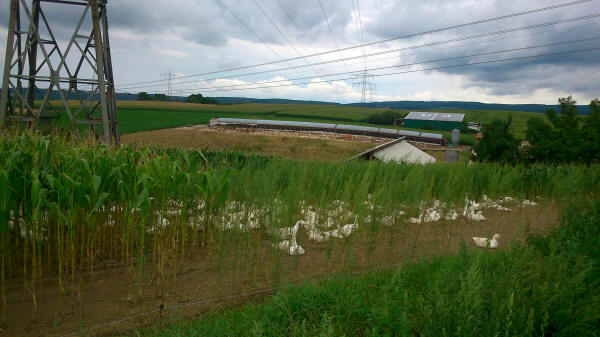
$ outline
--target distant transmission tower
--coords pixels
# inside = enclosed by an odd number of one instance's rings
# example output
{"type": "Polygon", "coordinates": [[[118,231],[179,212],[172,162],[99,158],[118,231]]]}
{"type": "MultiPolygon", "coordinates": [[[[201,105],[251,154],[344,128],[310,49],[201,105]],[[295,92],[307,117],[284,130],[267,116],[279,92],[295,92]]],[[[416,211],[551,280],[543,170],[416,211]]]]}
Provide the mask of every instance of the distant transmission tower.
{"type": "Polygon", "coordinates": [[[169,72],[165,74],[161,74],[161,76],[165,77],[168,81],[168,99],[171,100],[172,98],[172,83],[173,75],[171,71],[171,69],[169,69],[169,72]]]}
{"type": "Polygon", "coordinates": [[[361,88],[361,103],[372,102],[373,92],[376,92],[377,88],[376,84],[374,82],[374,76],[366,71],[366,68],[362,72],[358,73],[356,77],[359,80],[355,82],[354,81],[353,86],[361,88]],[[367,98],[367,92],[368,94],[368,101],[367,98]]]}
{"type": "Polygon", "coordinates": [[[92,132],[109,144],[119,144],[119,135],[115,93],[109,40],[106,8],[108,0],[10,0],[10,13],[0,107],[0,128],[10,122],[23,122],[32,127],[42,124],[54,122],[57,126],[67,122],[77,135],[84,125],[92,132]],[[81,15],[76,17],[77,23],[72,34],[65,45],[60,45],[52,29],[62,22],[53,22],[45,15],[45,10],[70,12],[69,8],[81,8],[81,15]],[[60,118],[65,112],[67,118],[60,118]]]}

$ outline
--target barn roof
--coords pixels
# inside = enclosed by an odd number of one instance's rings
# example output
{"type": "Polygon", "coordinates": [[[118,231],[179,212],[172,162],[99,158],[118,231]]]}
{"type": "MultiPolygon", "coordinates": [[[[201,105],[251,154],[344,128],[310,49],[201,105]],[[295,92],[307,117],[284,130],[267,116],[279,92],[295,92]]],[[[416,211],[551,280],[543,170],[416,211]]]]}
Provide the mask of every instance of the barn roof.
{"type": "Polygon", "coordinates": [[[416,112],[412,111],[405,118],[405,120],[423,120],[442,121],[457,122],[461,122],[464,120],[465,114],[453,113],[448,113],[426,112],[416,112]]]}
{"type": "Polygon", "coordinates": [[[423,164],[434,163],[437,161],[433,157],[413,146],[402,138],[400,138],[381,145],[377,146],[352,157],[346,161],[350,161],[359,158],[363,158],[367,159],[376,158],[384,162],[389,162],[391,161],[399,163],[401,162],[413,164],[423,164]]]}

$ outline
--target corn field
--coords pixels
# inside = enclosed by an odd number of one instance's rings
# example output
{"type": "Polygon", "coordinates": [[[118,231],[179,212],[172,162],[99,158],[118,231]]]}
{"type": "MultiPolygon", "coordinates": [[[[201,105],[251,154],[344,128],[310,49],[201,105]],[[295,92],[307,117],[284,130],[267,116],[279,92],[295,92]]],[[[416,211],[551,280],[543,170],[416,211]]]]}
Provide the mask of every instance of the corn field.
{"type": "Polygon", "coordinates": [[[266,231],[274,247],[282,247],[290,253],[295,240],[283,240],[300,218],[313,229],[315,238],[325,240],[349,235],[359,225],[372,231],[402,223],[434,201],[462,208],[466,197],[471,199],[512,197],[521,198],[567,199],[573,196],[597,198],[600,191],[600,171],[597,166],[503,166],[488,164],[440,164],[425,166],[398,165],[375,162],[326,163],[302,162],[229,152],[153,148],[140,146],[113,148],[91,142],[75,142],[64,136],[9,131],[0,137],[0,252],[3,310],[7,310],[5,280],[20,278],[33,295],[42,276],[51,273],[56,275],[61,288],[74,283],[81,274],[103,265],[116,264],[126,267],[134,278],[143,278],[145,264],[151,264],[159,275],[169,266],[181,259],[210,249],[219,253],[225,261],[237,251],[254,249],[266,231]],[[355,226],[338,228],[336,232],[316,229],[333,226],[328,222],[355,226]],[[241,234],[254,244],[231,244],[241,234]]]}

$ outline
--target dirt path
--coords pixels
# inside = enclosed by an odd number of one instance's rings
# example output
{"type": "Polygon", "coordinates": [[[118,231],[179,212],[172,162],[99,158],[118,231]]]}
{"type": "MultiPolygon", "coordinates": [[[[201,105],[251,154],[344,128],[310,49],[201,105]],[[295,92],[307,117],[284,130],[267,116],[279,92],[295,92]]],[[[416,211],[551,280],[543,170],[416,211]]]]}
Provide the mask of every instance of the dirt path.
{"type": "Polygon", "coordinates": [[[60,297],[56,279],[50,276],[36,293],[36,311],[31,294],[21,280],[7,283],[8,305],[7,317],[0,325],[0,336],[47,336],[77,334],[81,328],[84,335],[115,334],[143,326],[166,323],[177,317],[196,316],[205,311],[246,302],[270,293],[270,289],[294,282],[299,282],[344,272],[358,272],[407,262],[415,259],[456,252],[462,239],[472,246],[471,236],[489,236],[494,233],[501,233],[500,247],[505,248],[515,239],[529,232],[543,233],[548,227],[559,222],[559,204],[549,202],[526,208],[514,207],[512,212],[486,211],[486,222],[471,222],[462,217],[453,222],[441,222],[417,225],[413,224],[399,224],[390,229],[371,233],[366,227],[344,240],[335,240],[328,243],[314,243],[307,238],[302,228],[297,239],[306,250],[306,255],[292,257],[270,247],[267,234],[260,230],[245,234],[230,242],[230,251],[218,252],[210,247],[195,250],[193,256],[169,268],[164,279],[157,278],[152,265],[146,265],[142,284],[135,283],[135,272],[122,267],[99,269],[92,274],[76,275],[72,284],[70,277],[64,283],[64,293],[60,297]]]}

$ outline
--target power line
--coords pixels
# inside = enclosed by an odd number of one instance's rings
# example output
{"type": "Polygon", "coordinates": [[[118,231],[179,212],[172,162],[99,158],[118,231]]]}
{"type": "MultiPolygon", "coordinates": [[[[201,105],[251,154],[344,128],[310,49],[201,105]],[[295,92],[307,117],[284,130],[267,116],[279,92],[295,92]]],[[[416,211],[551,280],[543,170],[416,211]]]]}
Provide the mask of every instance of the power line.
{"type": "MultiPolygon", "coordinates": [[[[407,67],[422,64],[449,61],[465,58],[483,56],[499,54],[546,47],[552,47],[561,45],[585,42],[597,40],[600,40],[600,37],[595,37],[593,38],[583,39],[550,43],[540,45],[509,49],[487,52],[467,55],[450,57],[419,62],[408,63],[391,66],[388,66],[368,69],[366,70],[371,71],[407,67]]],[[[293,78],[284,80],[276,80],[264,82],[260,84],[303,80],[317,78],[312,76],[308,77],[293,78]]],[[[337,76],[350,74],[354,72],[341,72],[337,73],[325,75],[323,77],[337,76]]],[[[233,87],[251,85],[255,84],[239,84],[237,85],[226,86],[229,87],[233,87]]],[[[197,88],[200,89],[214,89],[209,87],[207,88],[197,88]]]]}
{"type": "MultiPolygon", "coordinates": [[[[287,37],[283,32],[278,26],[260,5],[256,0],[252,0],[261,12],[285,40],[295,51],[299,56],[301,56],[304,61],[308,66],[312,66],[306,59],[303,55],[294,45],[287,37]]],[[[313,66],[313,71],[314,69],[316,73],[316,70],[313,66]]]]}
{"type": "Polygon", "coordinates": [[[166,77],[168,80],[168,98],[171,99],[172,93],[172,87],[173,83],[172,82],[173,74],[171,71],[171,69],[169,69],[169,72],[161,75],[162,76],[166,77]]]}
{"type": "MultiPolygon", "coordinates": [[[[276,1],[282,10],[282,11],[295,28],[296,30],[300,35],[300,36],[304,36],[304,35],[301,30],[295,22],[295,21],[285,8],[283,4],[282,4],[280,0],[276,0],[276,1]]],[[[317,53],[317,52],[310,41],[304,37],[303,41],[304,39],[313,52],[313,53],[317,53]]],[[[319,60],[322,61],[322,59],[319,55],[319,60]]]]}
{"type": "MultiPolygon", "coordinates": [[[[453,65],[435,67],[387,73],[379,74],[373,74],[374,77],[382,77],[387,76],[421,72],[445,69],[457,68],[462,67],[480,65],[504,62],[516,60],[520,60],[551,56],[568,54],[577,53],[600,50],[600,46],[595,48],[590,48],[558,52],[533,55],[508,58],[476,62],[453,65]]],[[[220,89],[216,90],[207,90],[203,92],[216,92],[231,91],[246,90],[270,88],[285,87],[306,84],[324,83],[328,82],[350,80],[357,78],[355,77],[344,78],[329,80],[311,81],[307,82],[286,84],[270,86],[262,86],[247,88],[236,88],[225,90],[220,89]]],[[[199,89],[189,89],[185,91],[195,91],[199,89]]]]}
{"type": "Polygon", "coordinates": [[[373,76],[367,72],[367,57],[365,56],[364,37],[364,33],[362,25],[362,20],[360,10],[360,4],[359,0],[356,0],[356,7],[354,1],[352,0],[353,8],[356,17],[355,22],[357,21],[357,25],[359,29],[359,37],[360,43],[364,46],[362,47],[363,63],[363,70],[361,74],[362,80],[352,84],[355,86],[359,86],[361,89],[361,103],[367,103],[367,90],[369,93],[369,101],[373,100],[372,99],[373,91],[376,90],[376,85],[373,81],[373,76]]]}
{"type": "MultiPolygon", "coordinates": [[[[371,75],[375,77],[379,77],[403,74],[429,71],[455,68],[478,65],[496,63],[524,59],[528,59],[540,57],[574,53],[590,51],[600,50],[600,47],[596,48],[592,48],[555,53],[551,53],[528,56],[494,60],[462,64],[429,68],[388,73],[371,75]]],[[[262,87],[244,88],[224,90],[216,90],[204,91],[207,92],[236,91],[241,90],[259,89],[292,86],[305,84],[309,84],[331,82],[335,80],[331,80],[327,81],[315,81],[300,83],[295,83],[283,85],[269,86],[262,87]]],[[[336,79],[335,81],[351,80],[356,77],[347,77],[349,78],[336,79]]]]}
{"type": "MultiPolygon", "coordinates": [[[[530,10],[510,14],[461,24],[435,29],[418,33],[415,33],[367,43],[364,46],[370,46],[393,41],[441,32],[464,27],[497,21],[520,16],[542,12],[555,9],[563,8],[569,6],[578,5],[597,0],[580,0],[551,6],[530,10]]],[[[238,67],[215,71],[177,77],[176,79],[195,77],[219,73],[252,68],[275,64],[300,59],[300,56],[291,58],[257,64],[238,67]]],[[[324,55],[337,52],[359,48],[363,47],[363,44],[336,49],[303,56],[306,57],[311,57],[324,55]]],[[[148,81],[143,81],[124,84],[121,86],[126,86],[149,83],[164,82],[164,80],[152,80],[148,81]]],[[[234,17],[250,30],[249,27],[234,14],[234,17]]],[[[229,12],[233,14],[220,0],[215,0],[222,4],[229,12]]]]}
{"type": "MultiPolygon", "coordinates": [[[[323,6],[321,0],[318,0],[319,6],[320,4],[321,11],[326,23],[328,28],[336,47],[337,52],[338,50],[338,54],[343,60],[343,57],[340,51],[340,49],[328,19],[323,6]]],[[[347,67],[347,65],[346,64],[346,69],[349,70],[347,67]]],[[[345,60],[344,63],[345,65],[345,60]]]]}
{"type": "MultiPolygon", "coordinates": [[[[386,54],[409,50],[435,46],[457,42],[465,41],[515,32],[527,30],[572,22],[593,18],[600,17],[600,13],[574,18],[548,22],[527,26],[513,28],[492,32],[483,33],[466,37],[462,37],[441,41],[437,41],[419,45],[411,46],[389,50],[367,54],[366,57],[376,56],[386,54]]],[[[261,71],[260,71],[237,75],[238,77],[243,76],[257,75],[305,67],[304,65],[295,66],[261,71]]],[[[331,60],[315,63],[312,65],[320,65],[329,63],[340,62],[340,60],[331,60]]],[[[125,87],[121,86],[120,89],[145,88],[153,87],[154,86],[143,86],[125,87]]],[[[342,59],[345,61],[353,59],[362,58],[362,56],[353,56],[342,59]]],[[[173,84],[185,84],[198,82],[195,79],[194,81],[177,82],[173,84]]],[[[217,76],[210,79],[203,79],[206,81],[219,79],[217,76]]],[[[154,85],[156,87],[164,86],[164,84],[154,85]]]]}
{"type": "MultiPolygon", "coordinates": [[[[360,5],[359,0],[356,0],[356,5],[358,16],[358,20],[360,31],[360,41],[362,45],[363,56],[365,53],[365,44],[363,27],[362,23],[362,19],[360,9],[360,5]]],[[[354,0],[352,0],[353,2],[353,8],[354,6],[354,0]]]]}
{"type": "MultiPolygon", "coordinates": [[[[291,65],[288,60],[284,59],[280,54],[267,43],[253,30],[237,15],[227,6],[221,1],[223,0],[214,0],[216,1],[224,8],[241,24],[250,32],[265,46],[269,49],[276,55],[280,58],[280,62],[284,62],[289,65],[291,66],[291,65]]],[[[181,78],[183,77],[179,77],[177,78],[181,78]]]]}
{"type": "MultiPolygon", "coordinates": [[[[457,45],[449,46],[435,49],[436,52],[453,48],[453,49],[458,48],[476,45],[488,44],[490,43],[512,39],[527,36],[532,36],[536,35],[552,33],[553,31],[549,29],[544,30],[536,32],[530,32],[523,34],[492,39],[490,39],[483,41],[468,43],[464,43],[457,45]]],[[[393,59],[397,59],[402,56],[416,55],[421,54],[428,51],[418,51],[416,52],[404,53],[400,53],[396,55],[376,58],[370,60],[370,62],[378,62],[393,59]]],[[[600,21],[591,22],[572,26],[570,28],[577,27],[588,26],[597,24],[600,21]]],[[[363,61],[360,61],[352,63],[348,63],[350,66],[359,64],[363,64],[363,61]]],[[[329,66],[328,69],[340,68],[342,66],[336,65],[338,66],[329,66]]],[[[245,74],[236,75],[237,78],[245,74]]]]}

